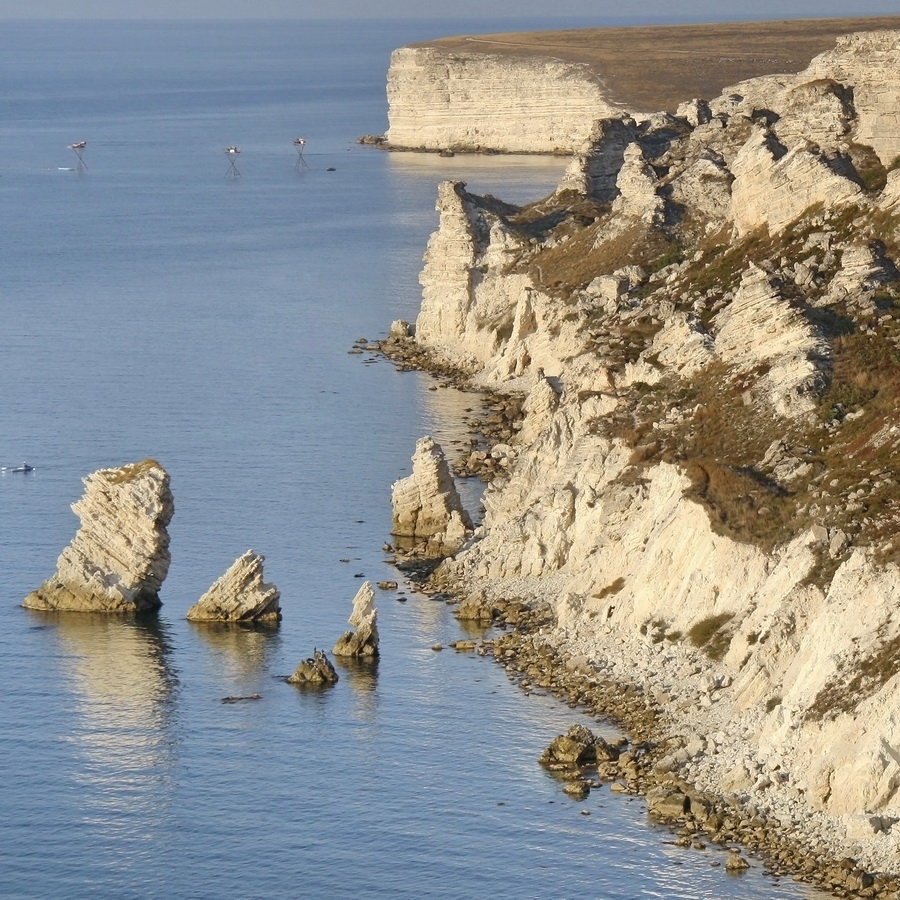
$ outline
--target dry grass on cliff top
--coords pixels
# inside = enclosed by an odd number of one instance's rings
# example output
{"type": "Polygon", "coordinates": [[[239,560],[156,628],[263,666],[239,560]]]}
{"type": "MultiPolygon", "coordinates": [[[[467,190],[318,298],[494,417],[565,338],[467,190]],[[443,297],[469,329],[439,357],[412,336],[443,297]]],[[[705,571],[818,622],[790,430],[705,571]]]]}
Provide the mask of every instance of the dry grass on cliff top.
{"type": "Polygon", "coordinates": [[[551,58],[588,65],[604,84],[612,101],[633,112],[674,111],[678,104],[690,98],[714,98],[729,86],[749,78],[779,73],[794,73],[804,69],[813,57],[832,48],[838,35],[861,31],[900,29],[900,16],[842,18],[665,26],[643,26],[446,37],[412,46],[431,46],[451,51],[551,58]]]}

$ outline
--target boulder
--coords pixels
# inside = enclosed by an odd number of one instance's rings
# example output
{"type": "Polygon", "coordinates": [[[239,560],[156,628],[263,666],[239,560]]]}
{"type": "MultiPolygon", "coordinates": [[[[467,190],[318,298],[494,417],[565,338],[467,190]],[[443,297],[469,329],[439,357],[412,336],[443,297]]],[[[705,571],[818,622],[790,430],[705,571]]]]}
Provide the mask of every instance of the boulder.
{"type": "Polygon", "coordinates": [[[579,767],[588,765],[597,762],[596,737],[589,729],[581,725],[573,725],[566,734],[560,735],[553,739],[540,758],[540,763],[548,768],[555,769],[579,767]]]}
{"type": "Polygon", "coordinates": [[[281,620],[280,593],[274,584],[263,582],[263,556],[249,550],[240,557],[230,567],[188,611],[187,618],[192,621],[205,622],[260,622],[273,623],[281,620]]]}
{"type": "Polygon", "coordinates": [[[374,590],[367,580],[360,588],[353,601],[353,609],[348,623],[356,627],[356,631],[347,631],[338,640],[333,649],[334,655],[340,657],[363,657],[372,658],[378,655],[379,637],[377,627],[377,610],[374,605],[374,590]]]}
{"type": "Polygon", "coordinates": [[[690,798],[681,790],[675,786],[662,784],[652,788],[647,795],[647,809],[649,813],[665,820],[669,820],[681,818],[690,811],[691,805],[690,798]]]}
{"type": "Polygon", "coordinates": [[[425,436],[418,441],[412,458],[413,468],[411,475],[394,483],[392,487],[393,520],[391,534],[423,541],[438,555],[451,553],[460,547],[472,529],[472,522],[461,501],[443,450],[431,437],[425,436]]]}
{"type": "Polygon", "coordinates": [[[302,661],[292,675],[288,677],[287,682],[294,684],[321,685],[335,684],[338,680],[338,676],[333,666],[323,651],[316,649],[312,658],[308,658],[302,661]]]}
{"type": "Polygon", "coordinates": [[[74,538],[58,558],[56,573],[24,599],[23,606],[33,609],[114,612],[135,612],[159,608],[161,604],[158,594],[170,566],[168,525],[174,512],[169,476],[157,461],[146,460],[116,468],[101,469],[83,478],[85,490],[81,499],[71,506],[82,523],[74,538]]]}

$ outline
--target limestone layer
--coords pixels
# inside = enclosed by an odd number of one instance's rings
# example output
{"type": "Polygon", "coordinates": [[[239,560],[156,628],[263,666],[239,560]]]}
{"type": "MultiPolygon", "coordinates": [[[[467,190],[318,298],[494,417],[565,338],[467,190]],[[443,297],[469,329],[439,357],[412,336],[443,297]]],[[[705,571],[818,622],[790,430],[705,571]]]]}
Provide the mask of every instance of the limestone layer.
{"type": "Polygon", "coordinates": [[[159,591],[170,565],[168,526],[174,509],[168,474],[156,461],[150,459],[118,468],[102,469],[83,478],[85,493],[72,507],[82,525],[58,559],[56,573],[25,598],[23,605],[31,609],[118,612],[131,612],[159,608],[159,591]]]}

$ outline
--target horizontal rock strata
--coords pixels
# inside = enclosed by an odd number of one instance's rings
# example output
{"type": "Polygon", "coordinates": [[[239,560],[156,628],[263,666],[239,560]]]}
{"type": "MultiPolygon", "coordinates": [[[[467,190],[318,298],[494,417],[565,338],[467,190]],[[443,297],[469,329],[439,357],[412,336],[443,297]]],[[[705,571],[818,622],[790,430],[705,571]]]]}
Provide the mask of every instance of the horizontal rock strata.
{"type": "Polygon", "coordinates": [[[57,560],[57,573],[25,598],[23,605],[31,609],[118,612],[137,612],[160,607],[159,590],[168,572],[170,562],[168,526],[174,509],[168,473],[156,462],[150,459],[118,468],[101,469],[84,478],[85,493],[72,507],[82,526],[57,560]]]}
{"type": "Polygon", "coordinates": [[[276,623],[281,619],[280,592],[276,586],[263,580],[263,556],[249,549],[232,564],[229,568],[187,612],[187,619],[197,622],[251,622],[276,623]]]}
{"type": "Polygon", "coordinates": [[[480,150],[501,149],[507,152],[569,153],[581,145],[594,119],[616,113],[616,107],[607,101],[601,83],[586,66],[549,59],[533,59],[497,56],[478,52],[449,52],[427,48],[402,48],[393,52],[388,75],[389,127],[385,137],[390,147],[431,150],[480,150]]]}
{"type": "MultiPolygon", "coordinates": [[[[826,19],[697,25],[588,29],[541,33],[459,36],[401,48],[392,55],[387,81],[389,129],[385,137],[388,146],[405,149],[556,153],[576,152],[589,135],[595,120],[628,111],[640,119],[660,108],[672,112],[686,99],[718,96],[726,86],[771,73],[792,73],[804,68],[814,56],[830,49],[838,36],[848,32],[899,27],[900,17],[882,17],[856,20],[826,19]]],[[[874,54],[870,58],[872,92],[862,97],[873,123],[893,101],[895,74],[874,54]]],[[[883,120],[878,121],[879,142],[886,131],[883,120]]]]}

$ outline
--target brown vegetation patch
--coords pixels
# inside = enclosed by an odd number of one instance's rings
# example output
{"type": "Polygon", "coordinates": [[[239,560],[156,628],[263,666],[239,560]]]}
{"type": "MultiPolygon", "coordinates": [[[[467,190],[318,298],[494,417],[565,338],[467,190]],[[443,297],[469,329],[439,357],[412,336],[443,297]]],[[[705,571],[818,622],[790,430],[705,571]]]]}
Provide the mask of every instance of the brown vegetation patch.
{"type": "Polygon", "coordinates": [[[840,713],[856,711],[861,703],[878,692],[900,669],[900,634],[886,642],[870,655],[856,659],[839,667],[834,676],[818,694],[808,714],[813,721],[835,719],[840,713]]]}
{"type": "Polygon", "coordinates": [[[900,28],[900,16],[880,17],[629,27],[455,36],[417,44],[451,51],[559,59],[588,66],[608,90],[611,101],[633,112],[674,111],[678,104],[693,97],[713,98],[729,86],[760,75],[798,72],[805,68],[814,56],[833,47],[837,36],[851,32],[900,28]]]}
{"type": "Polygon", "coordinates": [[[689,629],[687,635],[689,642],[695,647],[703,650],[712,660],[719,660],[723,658],[730,645],[732,634],[726,627],[733,619],[733,614],[727,613],[722,613],[705,618],[698,622],[689,629]]]}

